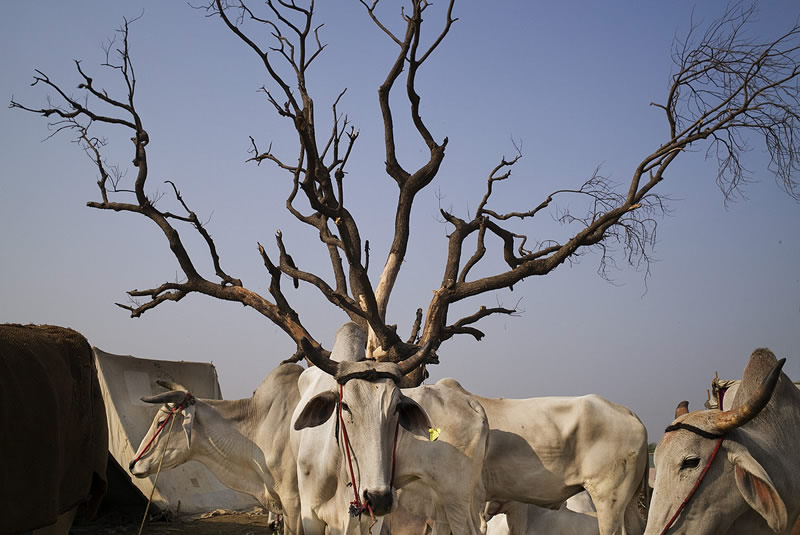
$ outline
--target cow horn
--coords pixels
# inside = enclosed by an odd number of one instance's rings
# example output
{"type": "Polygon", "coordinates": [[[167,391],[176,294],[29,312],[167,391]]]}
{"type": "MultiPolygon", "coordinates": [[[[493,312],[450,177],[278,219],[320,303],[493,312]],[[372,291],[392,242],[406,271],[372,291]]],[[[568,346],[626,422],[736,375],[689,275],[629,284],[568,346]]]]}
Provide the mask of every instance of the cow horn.
{"type": "Polygon", "coordinates": [[[415,368],[426,361],[433,342],[428,342],[415,354],[402,361],[398,362],[398,366],[402,375],[406,375],[415,368]]]}
{"type": "Polygon", "coordinates": [[[139,398],[146,403],[158,404],[175,403],[175,404],[183,402],[186,396],[186,393],[181,391],[168,391],[152,396],[139,398]]]}
{"type": "Polygon", "coordinates": [[[676,420],[679,416],[681,416],[689,413],[688,406],[689,402],[685,400],[680,402],[677,406],[675,410],[675,416],[676,420]]]}
{"type": "Polygon", "coordinates": [[[739,427],[756,417],[769,401],[775,388],[780,376],[781,370],[786,361],[786,358],[780,359],[763,381],[754,394],[741,406],[716,414],[713,420],[714,427],[717,432],[725,432],[739,427]]]}
{"type": "Polygon", "coordinates": [[[313,346],[307,338],[303,337],[301,340],[301,347],[307,358],[316,366],[328,374],[335,377],[338,370],[338,362],[335,361],[323,355],[317,348],[313,346]]]}
{"type": "Polygon", "coordinates": [[[157,379],[156,382],[158,385],[171,391],[179,391],[188,392],[188,388],[178,383],[176,383],[166,380],[157,379]]]}

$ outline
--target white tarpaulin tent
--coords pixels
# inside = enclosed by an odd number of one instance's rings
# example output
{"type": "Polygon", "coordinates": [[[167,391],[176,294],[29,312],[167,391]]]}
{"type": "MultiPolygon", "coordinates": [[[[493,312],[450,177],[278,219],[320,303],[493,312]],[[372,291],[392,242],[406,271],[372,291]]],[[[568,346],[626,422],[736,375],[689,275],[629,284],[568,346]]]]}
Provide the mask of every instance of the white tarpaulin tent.
{"type": "MultiPolygon", "coordinates": [[[[165,391],[155,383],[157,379],[167,380],[184,385],[198,398],[222,399],[215,367],[209,363],[163,361],[116,355],[94,348],[100,384],[106,407],[109,432],[109,451],[120,465],[126,469],[135,452],[153,420],[158,407],[141,401],[140,397],[153,395],[165,391]]],[[[220,509],[243,510],[259,505],[254,497],[232,490],[222,485],[208,469],[198,462],[191,461],[176,468],[160,472],[156,491],[153,495],[153,504],[162,510],[180,514],[194,514],[220,509]]],[[[151,493],[155,476],[142,479],[132,477],[131,481],[147,498],[151,493]]],[[[185,440],[182,431],[172,439],[185,440]]]]}

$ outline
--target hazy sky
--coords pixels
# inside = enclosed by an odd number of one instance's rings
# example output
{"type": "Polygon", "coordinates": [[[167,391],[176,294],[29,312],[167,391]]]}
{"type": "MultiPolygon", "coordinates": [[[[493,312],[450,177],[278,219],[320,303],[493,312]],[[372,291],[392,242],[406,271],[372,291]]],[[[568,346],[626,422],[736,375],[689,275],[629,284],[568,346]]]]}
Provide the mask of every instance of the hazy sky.
{"type": "MultiPolygon", "coordinates": [[[[705,146],[681,155],[670,168],[659,192],[672,197],[671,215],[660,221],[650,278],[620,261],[612,285],[597,276],[599,256],[590,253],[544,277],[529,279],[507,291],[470,300],[456,311],[467,315],[482,305],[520,306],[520,317],[492,317],[478,325],[488,334],[482,342],[461,336],[440,348],[441,365],[430,367],[431,382],[450,375],[483,396],[521,397],[596,393],[633,409],[647,425],[652,442],[658,439],[681,399],[700,409],[715,370],[724,378],[739,377],[752,349],[766,345],[789,360],[784,371],[800,381],[800,207],[775,185],[762,144],[755,143],[745,162],[755,182],[744,189],[747,198],[726,206],[715,182],[715,162],[705,159],[705,146]]],[[[521,144],[524,158],[496,194],[497,205],[508,210],[529,210],[555,189],[579,186],[598,166],[616,182],[626,183],[637,164],[668,138],[664,114],[649,103],[664,101],[671,71],[670,48],[674,35],[685,33],[692,18],[708,21],[723,11],[726,2],[501,2],[460,2],[454,14],[460,19],[419,78],[423,114],[437,140],[449,137],[447,156],[436,181],[418,196],[410,248],[387,318],[407,337],[417,307],[427,308],[433,290],[440,285],[449,227],[440,222],[439,205],[467,218],[482,197],[487,175],[503,155],[513,156],[512,138],[521,144]]],[[[47,91],[29,85],[36,68],[70,89],[78,83],[74,58],[112,93],[120,88],[112,72],[102,68],[102,45],[126,17],[144,16],[131,27],[130,45],[138,79],[137,106],[149,135],[150,192],[167,191],[162,181],[172,179],[215,237],[225,270],[266,297],[269,280],[255,245],[259,240],[275,255],[274,232],[281,229],[290,251],[303,269],[319,261],[325,276],[330,272],[314,231],[295,222],[282,207],[290,186],[287,176],[271,165],[246,164],[250,135],[290,160],[296,157],[295,136],[257,90],[268,81],[255,56],[216,20],[180,2],[103,0],[66,2],[10,2],[0,22],[0,94],[34,106],[45,106],[47,91]]],[[[251,309],[197,295],[160,306],[136,320],[113,303],[126,301],[126,290],[153,287],[176,278],[178,267],[160,230],[140,215],[93,210],[84,203],[99,199],[94,166],[67,135],[49,139],[45,119],[2,106],[0,208],[0,322],[49,323],[73,327],[107,352],[173,360],[214,361],[226,398],[247,397],[269,371],[294,352],[294,344],[282,331],[251,309]]],[[[329,45],[309,75],[319,123],[330,124],[330,102],[343,88],[349,89],[339,105],[361,132],[349,167],[347,200],[372,248],[370,275],[376,281],[388,248],[396,188],[383,172],[384,153],[377,90],[395,54],[394,45],[372,24],[357,0],[320,1],[321,38],[329,45]]],[[[314,289],[287,292],[306,326],[327,348],[346,317],[322,300],[314,289]]],[[[755,35],[770,36],[787,29],[800,13],[796,1],[764,1],[755,35]]],[[[129,131],[106,129],[109,158],[134,175],[129,131]]],[[[427,152],[405,120],[399,120],[400,157],[411,166],[427,152]]],[[[188,228],[181,231],[205,275],[214,278],[202,245],[188,228]]],[[[559,229],[547,216],[526,229],[532,240],[552,237],[559,229]]],[[[438,2],[425,20],[434,24],[446,3],[438,2]]]]}

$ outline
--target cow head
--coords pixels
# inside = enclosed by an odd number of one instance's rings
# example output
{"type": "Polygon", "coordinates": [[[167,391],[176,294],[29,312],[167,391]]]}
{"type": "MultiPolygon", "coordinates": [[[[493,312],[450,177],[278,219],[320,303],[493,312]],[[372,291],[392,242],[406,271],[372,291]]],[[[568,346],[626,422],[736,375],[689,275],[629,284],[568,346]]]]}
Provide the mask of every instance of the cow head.
{"type": "Polygon", "coordinates": [[[772,453],[761,451],[755,457],[737,429],[757,416],[769,401],[779,378],[785,359],[777,362],[758,387],[744,403],[728,411],[712,410],[688,412],[688,408],[680,404],[676,412],[676,420],[667,428],[654,453],[656,476],[645,535],[660,535],[687,497],[691,496],[669,530],[669,534],[695,534],[726,533],[735,522],[738,528],[749,522],[764,523],[751,514],[754,509],[775,533],[783,532],[787,523],[786,507],[771,478],[757,458],[772,453]],[[692,495],[692,490],[700,479],[700,483],[692,495]]]}
{"type": "Polygon", "coordinates": [[[192,427],[194,421],[195,399],[184,386],[166,381],[158,380],[157,384],[170,390],[154,396],[141,398],[144,402],[161,405],[129,466],[130,473],[142,479],[156,472],[160,461],[162,470],[173,468],[187,461],[190,452],[192,427]],[[182,430],[183,437],[173,436],[177,430],[182,430]]]}
{"type": "MultiPolygon", "coordinates": [[[[346,431],[359,496],[377,516],[390,513],[396,503],[396,490],[392,489],[393,447],[398,425],[409,431],[426,436],[430,425],[427,413],[414,401],[403,394],[397,384],[404,375],[426,360],[429,349],[428,345],[408,359],[399,363],[363,361],[365,334],[356,324],[348,323],[340,329],[330,358],[325,357],[304,339],[301,344],[308,358],[320,369],[335,379],[331,384],[331,388],[316,395],[304,405],[293,425],[296,431],[320,426],[328,421],[338,430],[339,452],[343,457],[347,455],[343,437],[346,431]]],[[[342,461],[346,467],[348,460],[342,461]]]]}

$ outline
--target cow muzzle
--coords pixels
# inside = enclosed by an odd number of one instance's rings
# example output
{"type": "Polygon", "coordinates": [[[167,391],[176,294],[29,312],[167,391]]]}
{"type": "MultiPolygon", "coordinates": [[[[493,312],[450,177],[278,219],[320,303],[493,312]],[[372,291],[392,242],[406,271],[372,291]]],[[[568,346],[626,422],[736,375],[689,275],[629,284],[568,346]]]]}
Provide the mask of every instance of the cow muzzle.
{"type": "Polygon", "coordinates": [[[137,478],[143,478],[150,474],[147,468],[149,466],[149,462],[145,462],[143,468],[143,464],[136,459],[134,459],[128,464],[129,473],[137,478]]]}
{"type": "Polygon", "coordinates": [[[391,513],[393,508],[394,500],[393,492],[389,488],[389,490],[375,492],[368,490],[364,491],[363,495],[365,503],[369,505],[374,515],[381,516],[391,513]]]}

